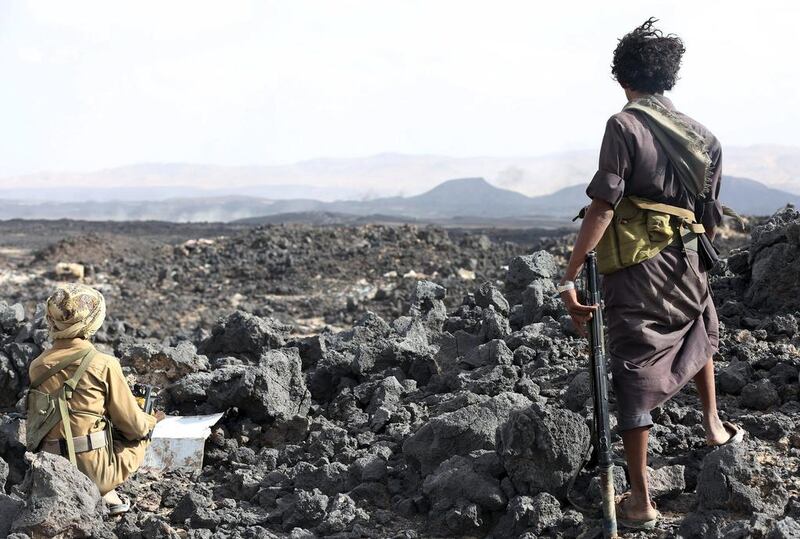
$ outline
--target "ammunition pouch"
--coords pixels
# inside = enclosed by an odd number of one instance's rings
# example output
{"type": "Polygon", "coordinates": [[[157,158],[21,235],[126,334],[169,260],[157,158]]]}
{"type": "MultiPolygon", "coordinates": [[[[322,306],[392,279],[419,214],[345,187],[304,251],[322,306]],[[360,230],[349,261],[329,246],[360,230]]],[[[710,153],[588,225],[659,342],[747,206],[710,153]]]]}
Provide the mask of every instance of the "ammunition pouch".
{"type": "MultiPolygon", "coordinates": [[[[614,210],[613,218],[596,248],[598,271],[602,274],[610,274],[624,268],[638,264],[654,257],[666,247],[673,244],[681,244],[684,250],[698,250],[698,235],[704,234],[705,230],[702,224],[696,222],[693,212],[683,208],[655,202],[634,195],[622,198],[614,210]]],[[[583,217],[583,210],[578,217],[583,217]]]]}

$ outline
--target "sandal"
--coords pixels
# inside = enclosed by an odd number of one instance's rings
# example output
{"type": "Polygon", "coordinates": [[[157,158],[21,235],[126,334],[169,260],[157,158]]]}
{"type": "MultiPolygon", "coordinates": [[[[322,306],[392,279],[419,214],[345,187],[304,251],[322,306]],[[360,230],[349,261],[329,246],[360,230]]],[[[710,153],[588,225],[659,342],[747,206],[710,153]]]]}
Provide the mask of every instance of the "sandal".
{"type": "Polygon", "coordinates": [[[123,514],[129,511],[131,507],[130,500],[125,496],[119,494],[112,490],[103,497],[104,500],[108,508],[108,512],[109,516],[115,516],[123,514]]]}
{"type": "MultiPolygon", "coordinates": [[[[625,528],[637,530],[647,530],[654,529],[661,515],[656,509],[656,515],[654,518],[646,520],[639,520],[626,517],[624,508],[624,504],[630,497],[631,493],[627,492],[619,497],[616,504],[616,511],[617,521],[620,526],[625,528]]],[[[650,503],[655,510],[656,508],[655,504],[651,499],[650,503]]]]}
{"type": "Polygon", "coordinates": [[[745,433],[744,429],[728,421],[724,421],[722,424],[726,431],[730,433],[731,435],[727,441],[720,444],[714,444],[708,443],[709,446],[716,448],[739,443],[743,440],[745,433]]]}

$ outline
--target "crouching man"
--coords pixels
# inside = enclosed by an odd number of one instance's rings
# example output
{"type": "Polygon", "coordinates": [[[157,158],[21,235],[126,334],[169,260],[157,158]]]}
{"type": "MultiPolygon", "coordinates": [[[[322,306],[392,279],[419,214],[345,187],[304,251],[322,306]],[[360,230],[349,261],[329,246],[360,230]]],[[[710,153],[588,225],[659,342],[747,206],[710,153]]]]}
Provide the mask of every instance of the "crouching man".
{"type": "Polygon", "coordinates": [[[94,481],[113,515],[127,512],[131,505],[113,490],[141,466],[157,418],[142,411],[127,384],[118,359],[97,351],[89,340],[101,326],[105,316],[105,302],[101,293],[86,285],[69,284],[59,286],[47,302],[46,315],[53,346],[34,360],[28,368],[31,382],[27,404],[27,446],[30,451],[45,451],[61,455],[72,461],[79,470],[94,481]]]}

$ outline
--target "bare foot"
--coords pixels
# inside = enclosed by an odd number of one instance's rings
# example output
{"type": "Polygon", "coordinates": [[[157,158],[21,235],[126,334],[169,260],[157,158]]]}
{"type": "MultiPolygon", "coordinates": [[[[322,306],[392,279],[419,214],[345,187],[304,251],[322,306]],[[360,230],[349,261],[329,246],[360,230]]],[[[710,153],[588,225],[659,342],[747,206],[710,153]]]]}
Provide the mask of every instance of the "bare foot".
{"type": "Polygon", "coordinates": [[[718,415],[714,414],[714,416],[710,418],[704,417],[703,424],[706,434],[706,440],[709,445],[721,445],[728,441],[733,435],[730,431],[725,428],[718,415]]]}
{"type": "Polygon", "coordinates": [[[636,496],[633,493],[629,492],[622,495],[619,500],[617,507],[618,513],[617,517],[623,520],[644,522],[652,520],[658,517],[658,512],[650,500],[645,498],[636,496]]]}

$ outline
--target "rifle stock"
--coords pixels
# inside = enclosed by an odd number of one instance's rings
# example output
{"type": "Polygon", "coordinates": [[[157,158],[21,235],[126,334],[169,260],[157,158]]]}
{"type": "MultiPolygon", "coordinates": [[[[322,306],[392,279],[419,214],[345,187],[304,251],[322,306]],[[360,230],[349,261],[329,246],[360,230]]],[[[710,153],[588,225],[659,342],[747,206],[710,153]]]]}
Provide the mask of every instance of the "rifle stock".
{"type": "Polygon", "coordinates": [[[589,324],[590,358],[590,369],[592,382],[594,437],[593,443],[596,451],[602,497],[603,527],[603,535],[607,538],[618,538],[615,505],[615,496],[613,480],[613,461],[611,453],[611,442],[608,407],[608,391],[607,358],[604,334],[604,324],[597,266],[596,254],[593,250],[587,256],[585,263],[586,296],[585,303],[599,306],[589,324]]]}

